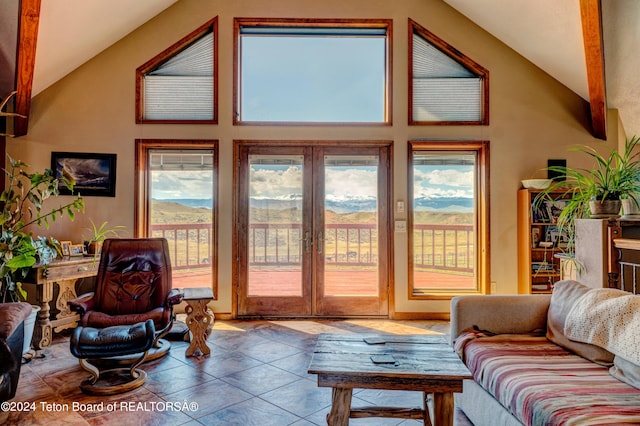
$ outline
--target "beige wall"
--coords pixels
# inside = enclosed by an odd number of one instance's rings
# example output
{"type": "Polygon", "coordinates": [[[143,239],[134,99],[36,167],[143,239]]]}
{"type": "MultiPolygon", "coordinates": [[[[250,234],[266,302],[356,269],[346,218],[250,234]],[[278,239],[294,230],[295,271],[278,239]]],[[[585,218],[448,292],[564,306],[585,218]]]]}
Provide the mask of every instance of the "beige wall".
{"type": "MultiPolygon", "coordinates": [[[[116,198],[91,197],[86,199],[86,214],[72,223],[64,220],[42,233],[79,242],[90,217],[97,222],[108,220],[111,225],[124,225],[132,234],[134,209],[134,139],[139,138],[210,138],[220,140],[219,201],[219,295],[212,308],[217,312],[231,312],[232,142],[236,139],[376,139],[394,141],[393,200],[407,200],[407,140],[421,138],[453,139],[458,138],[490,140],[491,280],[496,293],[517,293],[516,224],[516,193],[521,179],[543,175],[547,158],[569,158],[569,166],[579,165],[569,155],[566,148],[575,143],[603,144],[589,135],[588,103],[439,0],[327,0],[323,1],[291,0],[182,0],[33,99],[29,135],[8,142],[8,152],[38,168],[48,167],[51,151],[105,152],[118,154],[116,198]],[[232,126],[232,24],[236,17],[393,18],[393,125],[386,127],[306,127],[232,126]],[[134,72],[137,67],[214,16],[219,16],[219,125],[136,125],[134,117],[134,72]],[[408,17],[415,20],[490,71],[490,126],[407,126],[407,21],[408,17]]],[[[448,301],[409,301],[407,294],[407,234],[395,234],[395,312],[448,312],[448,301]]],[[[610,145],[616,146],[619,126],[616,113],[610,113],[610,145]]],[[[404,212],[395,219],[406,219],[404,212]]]]}

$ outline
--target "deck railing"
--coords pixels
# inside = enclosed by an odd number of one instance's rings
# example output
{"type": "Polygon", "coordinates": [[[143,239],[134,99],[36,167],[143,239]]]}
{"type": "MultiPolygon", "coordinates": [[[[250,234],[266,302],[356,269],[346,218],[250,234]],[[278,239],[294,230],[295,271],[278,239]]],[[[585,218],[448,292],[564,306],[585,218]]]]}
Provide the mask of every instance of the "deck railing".
{"type": "Polygon", "coordinates": [[[473,225],[443,225],[423,224],[414,226],[414,251],[413,255],[414,267],[423,268],[460,271],[465,272],[474,272],[474,251],[475,243],[473,225]]]}
{"type": "Polygon", "coordinates": [[[199,223],[195,224],[155,224],[151,226],[151,237],[163,237],[167,239],[169,246],[172,268],[178,270],[182,269],[201,268],[210,267],[210,262],[212,254],[212,236],[210,223],[199,223]]]}
{"type": "MultiPolygon", "coordinates": [[[[473,272],[474,263],[474,234],[472,225],[442,225],[420,224],[414,226],[413,242],[414,246],[413,267],[473,272]]],[[[294,223],[266,224],[256,223],[249,226],[249,263],[253,265],[274,266],[300,265],[302,252],[310,237],[303,234],[301,225],[294,223]]],[[[326,235],[322,236],[322,246],[326,264],[356,266],[372,266],[378,263],[378,233],[376,224],[326,224],[325,229],[326,235]]],[[[211,224],[173,224],[151,225],[152,236],[167,238],[170,247],[173,269],[181,269],[210,267],[212,249],[211,224]]]]}

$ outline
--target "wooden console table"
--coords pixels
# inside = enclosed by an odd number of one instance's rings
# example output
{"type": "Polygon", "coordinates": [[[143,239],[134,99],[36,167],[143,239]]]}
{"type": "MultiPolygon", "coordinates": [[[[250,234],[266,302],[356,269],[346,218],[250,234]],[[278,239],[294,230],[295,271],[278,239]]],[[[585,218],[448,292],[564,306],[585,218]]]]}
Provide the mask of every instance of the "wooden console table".
{"type": "Polygon", "coordinates": [[[79,319],[79,315],[71,311],[67,305],[68,301],[77,297],[75,283],[82,278],[92,277],[96,275],[99,262],[98,258],[90,257],[66,258],[55,260],[48,265],[35,265],[31,274],[23,284],[30,296],[34,296],[36,300],[28,300],[32,303],[39,305],[41,309],[38,313],[32,342],[34,349],[39,350],[51,344],[53,331],[59,332],[65,329],[75,327],[79,319]],[[59,310],[54,319],[50,319],[50,304],[52,300],[55,307],[59,310]],[[55,301],[53,302],[54,291],[54,284],[58,285],[59,291],[55,301]]]}

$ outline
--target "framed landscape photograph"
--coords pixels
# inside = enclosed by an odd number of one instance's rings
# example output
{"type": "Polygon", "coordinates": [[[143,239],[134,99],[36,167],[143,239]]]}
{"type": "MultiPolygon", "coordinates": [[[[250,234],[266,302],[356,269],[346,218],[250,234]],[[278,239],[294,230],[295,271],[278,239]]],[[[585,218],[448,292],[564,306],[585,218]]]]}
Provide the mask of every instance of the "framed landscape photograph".
{"type": "Polygon", "coordinates": [[[60,194],[65,195],[98,196],[115,197],[116,171],[116,154],[76,153],[78,152],[52,152],[51,159],[51,168],[54,172],[56,177],[61,177],[65,175],[73,177],[76,183],[72,193],[64,184],[59,185],[60,194]]]}

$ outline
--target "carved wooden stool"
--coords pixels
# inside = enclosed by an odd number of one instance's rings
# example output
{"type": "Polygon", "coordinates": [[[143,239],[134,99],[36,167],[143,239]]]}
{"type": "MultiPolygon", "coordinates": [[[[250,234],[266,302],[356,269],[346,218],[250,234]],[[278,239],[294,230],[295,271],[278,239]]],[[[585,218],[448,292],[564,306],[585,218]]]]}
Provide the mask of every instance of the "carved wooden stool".
{"type": "Polygon", "coordinates": [[[208,312],[207,303],[213,299],[213,291],[209,288],[185,288],[183,291],[183,299],[186,303],[185,313],[187,314],[186,323],[191,333],[191,342],[185,353],[186,356],[196,356],[197,352],[205,356],[210,355],[210,349],[206,343],[207,329],[213,325],[214,319],[213,313],[208,312]]]}

